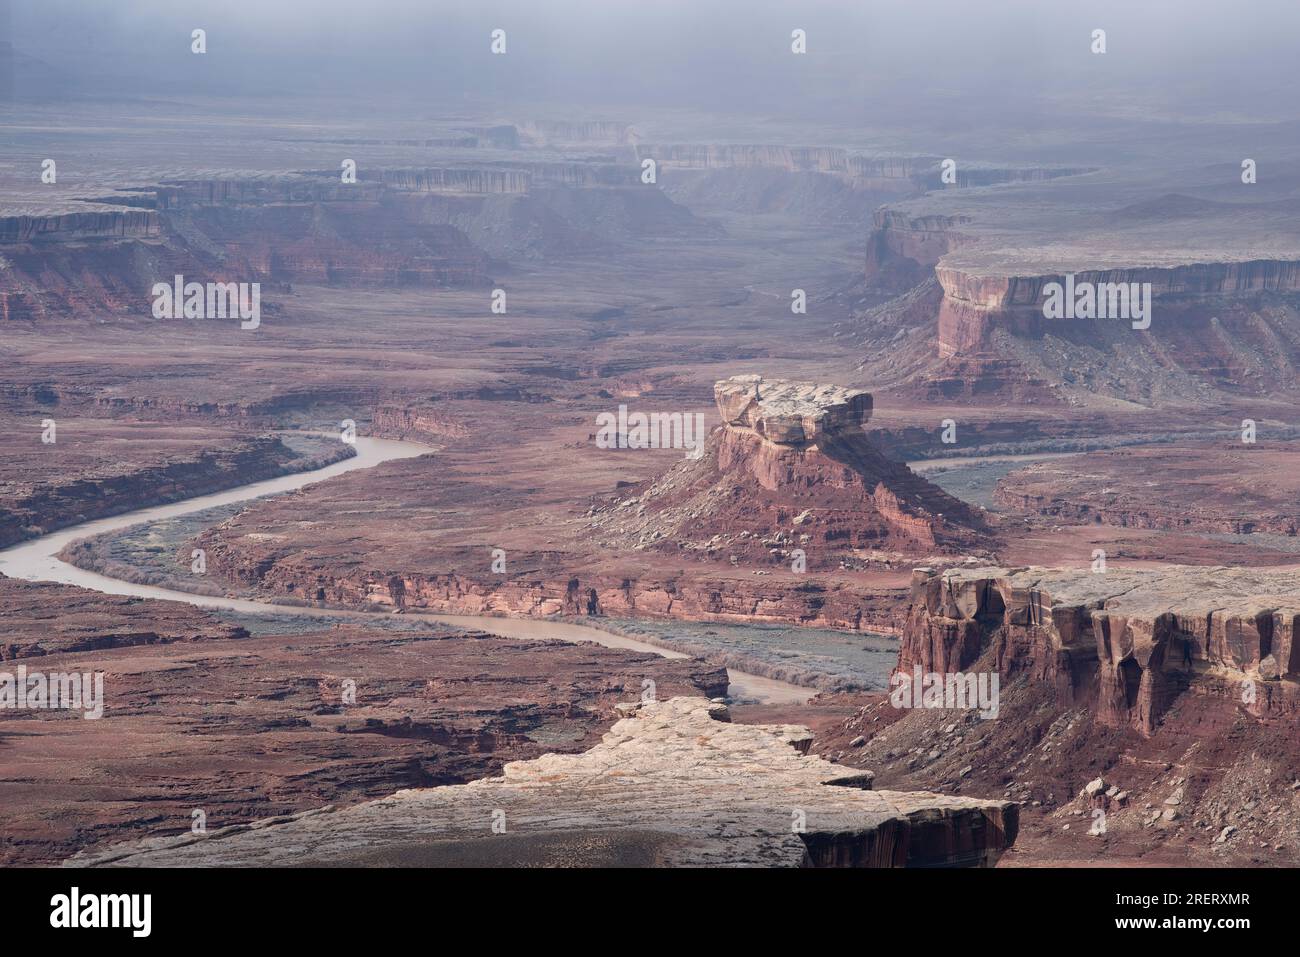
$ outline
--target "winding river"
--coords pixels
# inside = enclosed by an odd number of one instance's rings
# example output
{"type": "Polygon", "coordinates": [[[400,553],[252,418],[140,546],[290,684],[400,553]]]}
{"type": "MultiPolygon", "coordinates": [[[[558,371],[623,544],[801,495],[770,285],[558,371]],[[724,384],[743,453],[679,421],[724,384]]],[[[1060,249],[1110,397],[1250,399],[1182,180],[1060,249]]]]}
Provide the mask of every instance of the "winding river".
{"type": "MultiPolygon", "coordinates": [[[[0,551],[0,573],[13,578],[71,584],[106,594],[179,601],[199,607],[225,609],[239,612],[290,616],[364,619],[389,613],[306,607],[194,594],[150,585],[127,582],[76,567],[60,560],[58,555],[71,541],[212,508],[290,491],[340,474],[397,459],[416,457],[433,450],[417,443],[357,436],[355,456],[316,470],[291,474],[161,506],[149,507],[60,529],[0,551]]],[[[667,658],[683,658],[688,656],[583,624],[539,619],[518,619],[408,612],[407,617],[418,617],[510,638],[532,640],[591,641],[605,646],[652,653],[667,658]]],[[[815,692],[793,684],[729,669],[730,695],[774,704],[803,703],[815,692]]]]}

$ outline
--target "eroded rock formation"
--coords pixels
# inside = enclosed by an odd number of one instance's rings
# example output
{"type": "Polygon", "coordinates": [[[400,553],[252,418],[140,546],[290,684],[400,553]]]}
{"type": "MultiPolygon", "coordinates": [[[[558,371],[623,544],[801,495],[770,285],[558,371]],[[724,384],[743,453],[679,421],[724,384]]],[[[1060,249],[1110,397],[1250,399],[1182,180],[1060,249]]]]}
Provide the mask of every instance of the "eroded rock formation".
{"type": "Polygon", "coordinates": [[[714,230],[656,189],[639,184],[636,165],[605,157],[587,161],[484,162],[412,168],[362,165],[354,182],[344,183],[336,170],[165,176],[92,200],[67,202],[40,215],[0,216],[0,248],[7,268],[0,270],[0,319],[33,320],[97,313],[150,317],[152,284],[183,274],[189,281],[371,285],[476,286],[488,283],[490,258],[511,259],[594,253],[634,236],[714,230]]]}
{"type": "Polygon", "coordinates": [[[1129,727],[1151,736],[1177,696],[1189,691],[1218,698],[1227,709],[1239,706],[1262,719],[1293,716],[1300,710],[1300,648],[1295,639],[1300,603],[1295,569],[1256,569],[1167,566],[1156,569],[1104,571],[1031,568],[918,569],[914,572],[911,608],[900,651],[899,670],[948,673],[968,670],[986,656],[1008,678],[1020,673],[1053,685],[1062,702],[1092,709],[1102,723],[1129,727]]]}
{"type": "Polygon", "coordinates": [[[1202,865],[1294,864],[1300,857],[1296,772],[1300,757],[1295,728],[1300,718],[1295,631],[1300,604],[1295,568],[1256,569],[1162,566],[1091,573],[1087,569],[1009,568],[917,569],[899,660],[900,672],[1001,676],[996,714],[984,714],[969,703],[932,701],[919,707],[893,695],[879,695],[835,728],[819,734],[814,748],[848,768],[874,771],[877,786],[1001,797],[1021,804],[1021,838],[1002,864],[1202,865]]]}
{"type": "Polygon", "coordinates": [[[1202,189],[1233,197],[1230,203],[1177,194],[1152,195],[1141,186],[1077,176],[1066,190],[1029,174],[994,190],[940,189],[877,209],[867,245],[866,275],[868,288],[896,295],[934,276],[943,291],[930,344],[939,367],[934,377],[967,382],[966,393],[1014,396],[1016,379],[1060,381],[1077,403],[1099,393],[1149,402],[1168,397],[1195,398],[1208,385],[1225,391],[1263,393],[1292,386],[1300,373],[1300,322],[1294,297],[1300,290],[1300,246],[1289,201],[1268,208],[1244,201],[1215,180],[1202,189]],[[1044,309],[1052,283],[1073,288],[1096,288],[1109,307],[1097,318],[1074,317],[1073,302],[1065,317],[1050,317],[1044,309]],[[1149,302],[1140,310],[1125,305],[1132,286],[1149,287],[1149,302]]]}
{"type": "Polygon", "coordinates": [[[1013,803],[871,789],[871,777],[806,755],[811,736],[804,727],[730,724],[725,707],[701,698],[681,698],[624,707],[626,714],[592,750],[572,755],[553,754],[505,765],[502,776],[459,786],[409,790],[346,810],[311,814],[252,830],[214,831],[204,838],[159,839],[78,856],[76,865],[148,866],[173,864],[282,866],[358,864],[412,866],[465,863],[655,866],[991,866],[1016,839],[1019,809],[1013,803]]]}
{"type": "Polygon", "coordinates": [[[715,400],[724,425],[712,433],[699,460],[687,460],[597,510],[596,524],[636,540],[637,546],[749,562],[784,563],[796,560],[801,549],[808,568],[827,568],[864,558],[872,551],[920,554],[976,550],[989,544],[988,530],[977,512],[877,451],[862,433],[872,409],[871,395],[863,390],[742,375],[715,384],[715,400]]]}

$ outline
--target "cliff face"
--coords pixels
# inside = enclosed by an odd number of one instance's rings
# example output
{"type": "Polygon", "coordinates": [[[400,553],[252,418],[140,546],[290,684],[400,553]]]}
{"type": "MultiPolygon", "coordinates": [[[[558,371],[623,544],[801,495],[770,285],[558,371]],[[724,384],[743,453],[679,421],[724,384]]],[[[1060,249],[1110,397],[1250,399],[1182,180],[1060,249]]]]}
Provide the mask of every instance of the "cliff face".
{"type": "Polygon", "coordinates": [[[724,425],[711,435],[699,460],[686,460],[658,478],[630,489],[628,494],[597,509],[592,525],[616,533],[635,547],[762,564],[790,563],[801,549],[808,568],[835,568],[865,560],[872,552],[921,554],[973,550],[989,544],[988,531],[978,513],[874,449],[861,431],[871,412],[871,394],[834,386],[763,379],[753,375],[733,377],[715,384],[715,400],[724,425]]]}
{"type": "Polygon", "coordinates": [[[258,177],[247,179],[175,182],[158,187],[151,200],[158,208],[60,216],[0,229],[0,252],[9,267],[0,272],[0,319],[33,320],[92,315],[151,317],[153,284],[179,275],[201,282],[278,282],[298,280],[330,283],[464,285],[486,284],[488,256],[451,224],[425,220],[419,206],[375,184],[348,185],[312,177],[258,177]]]}
{"type": "MultiPolygon", "coordinates": [[[[925,339],[907,339],[908,359],[916,368],[907,391],[932,399],[996,395],[1013,401],[1088,402],[1090,396],[1109,395],[1151,405],[1168,400],[1196,400],[1208,387],[1230,393],[1264,395],[1290,390],[1300,379],[1300,260],[1278,258],[1060,271],[1016,266],[1014,255],[1024,250],[995,250],[969,217],[884,208],[877,211],[867,246],[867,278],[872,290],[904,294],[860,318],[870,363],[879,349],[899,350],[891,336],[925,325],[925,339]],[[1050,283],[1066,287],[1069,274],[1076,289],[1125,290],[1150,284],[1150,298],[1140,317],[1131,311],[1121,318],[1048,318],[1043,314],[1050,283]],[[921,294],[936,282],[937,299],[921,294]]],[[[1098,293],[1109,306],[1110,292],[1098,293]]]]}
{"type": "Polygon", "coordinates": [[[673,235],[711,229],[657,189],[640,183],[636,166],[604,159],[594,162],[526,162],[437,167],[359,169],[357,182],[344,184],[335,171],[174,179],[94,202],[86,212],[0,218],[0,252],[7,267],[0,271],[0,319],[31,320],[96,314],[150,318],[152,285],[179,275],[200,282],[307,282],[346,285],[480,286],[489,283],[489,256],[507,260],[603,252],[616,243],[647,235],[673,235]]]}
{"type": "Polygon", "coordinates": [[[371,432],[376,435],[389,438],[423,440],[431,439],[464,438],[470,434],[470,428],[464,421],[433,408],[422,406],[406,406],[395,403],[384,403],[375,408],[371,424],[371,432]]]}
{"type": "Polygon", "coordinates": [[[900,291],[909,289],[929,279],[934,274],[934,267],[945,254],[970,241],[959,229],[968,220],[961,216],[913,216],[883,207],[873,212],[873,227],[867,238],[865,266],[865,277],[871,285],[885,289],[900,291]]]}
{"type": "Polygon", "coordinates": [[[1270,205],[1244,201],[1240,192],[1211,178],[1196,188],[1209,197],[1153,193],[1150,184],[1121,182],[1113,173],[1083,177],[1084,168],[1003,169],[958,164],[956,184],[935,183],[929,170],[919,177],[924,193],[876,210],[865,256],[865,281],[872,292],[900,294],[934,277],[941,290],[931,345],[939,388],[973,396],[981,392],[1011,397],[1032,379],[1059,390],[1055,400],[1081,404],[1100,394],[1150,404],[1173,400],[1196,400],[1208,387],[1225,392],[1265,395],[1294,388],[1300,368],[1300,256],[1292,199],[1270,205]],[[1109,305],[1094,318],[1075,318],[1072,301],[1060,319],[1045,315],[1049,283],[1068,287],[1071,281],[1079,292],[1094,292],[1109,305]],[[1142,314],[1123,308],[1132,286],[1145,293],[1142,314]]]}
{"type": "Polygon", "coordinates": [[[0,217],[0,245],[40,242],[72,242],[93,239],[157,238],[159,230],[157,213],[151,210],[122,209],[79,213],[68,213],[51,215],[15,216],[0,217]]]}
{"type": "Polygon", "coordinates": [[[525,193],[531,187],[532,177],[525,169],[480,169],[428,168],[411,170],[386,170],[381,173],[381,180],[385,187],[399,190],[417,192],[438,192],[482,194],[525,193]]]}
{"type": "MultiPolygon", "coordinates": [[[[1065,275],[1007,276],[976,274],[940,263],[934,271],[945,293],[939,316],[938,348],[943,355],[979,353],[988,347],[993,328],[1003,328],[1017,336],[1031,338],[1068,325],[1083,326],[1093,320],[1056,320],[1043,317],[1044,287],[1051,283],[1065,284],[1065,275]]],[[[1259,261],[1210,263],[1163,268],[1141,268],[1081,271],[1074,274],[1074,284],[1150,284],[1155,308],[1164,313],[1167,299],[1175,298],[1183,300],[1172,304],[1175,314],[1189,300],[1206,299],[1206,308],[1212,307],[1216,297],[1239,297],[1262,292],[1285,293],[1300,291],[1300,261],[1259,261]]]]}
{"type": "Polygon", "coordinates": [[[883,695],[816,740],[815,747],[847,768],[875,771],[877,787],[933,789],[1017,800],[1023,809],[1018,855],[1024,863],[1068,865],[1084,861],[1151,866],[1295,864],[1300,858],[1300,827],[1295,823],[1296,769],[1300,764],[1300,660],[1295,639],[1300,600],[1296,569],[1164,567],[1093,574],[1085,569],[1010,568],[917,569],[899,660],[900,672],[1000,676],[995,715],[933,701],[920,707],[883,695]]]}
{"type": "Polygon", "coordinates": [[[623,571],[591,571],[589,559],[579,569],[559,567],[536,573],[513,574],[507,578],[451,572],[382,572],[314,560],[312,555],[282,555],[262,542],[234,537],[220,527],[205,532],[194,544],[207,550],[209,573],[259,595],[340,606],[409,609],[464,615],[494,614],[541,618],[559,615],[574,617],[674,618],[698,621],[789,623],[847,630],[865,629],[895,633],[901,630],[903,589],[885,585],[873,589],[787,577],[780,583],[738,575],[661,573],[630,565],[623,571]]]}
{"type": "MultiPolygon", "coordinates": [[[[67,241],[12,244],[0,247],[0,256],[8,267],[0,270],[0,320],[31,321],[73,315],[87,316],[133,314],[145,317],[151,314],[148,293],[154,282],[176,274],[193,274],[201,265],[186,249],[172,249],[155,239],[127,238],[84,241],[69,237],[67,241]]],[[[216,270],[210,275],[213,281],[224,281],[228,275],[216,270]]]]}
{"type": "Polygon", "coordinates": [[[1294,571],[1170,566],[1154,571],[1110,571],[1102,574],[1054,569],[966,569],[941,572],[923,568],[914,572],[911,607],[900,651],[899,670],[948,673],[968,670],[985,654],[1008,679],[1024,671],[1034,680],[1052,684],[1063,702],[1092,709],[1103,724],[1127,726],[1150,737],[1175,699],[1189,692],[1231,708],[1240,705],[1260,719],[1294,717],[1300,707],[1300,647],[1295,640],[1300,601],[1294,571]]]}
{"type": "Polygon", "coordinates": [[[460,231],[449,224],[425,221],[418,205],[388,195],[378,202],[350,201],[334,204],[326,203],[237,206],[215,205],[174,213],[169,223],[177,242],[201,248],[219,247],[224,269],[252,281],[303,281],[352,285],[382,284],[451,285],[486,284],[488,257],[460,231]]]}

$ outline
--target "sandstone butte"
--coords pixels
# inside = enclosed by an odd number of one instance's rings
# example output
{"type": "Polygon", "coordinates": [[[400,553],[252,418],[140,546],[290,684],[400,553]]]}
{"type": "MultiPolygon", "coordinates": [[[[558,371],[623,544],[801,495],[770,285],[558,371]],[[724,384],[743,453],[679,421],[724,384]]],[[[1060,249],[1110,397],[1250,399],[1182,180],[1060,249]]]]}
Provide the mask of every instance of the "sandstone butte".
{"type": "Polygon", "coordinates": [[[872,396],[866,390],[740,374],[716,383],[713,391],[722,426],[711,434],[700,460],[686,460],[660,476],[630,488],[630,495],[606,507],[603,519],[617,521],[621,531],[661,551],[683,550],[697,554],[735,555],[750,562],[789,563],[795,548],[804,550],[808,569],[834,568],[871,550],[918,556],[975,552],[990,543],[991,534],[979,512],[887,457],[870,443],[863,429],[872,412],[872,396]]]}
{"type": "Polygon", "coordinates": [[[503,775],[462,785],[400,791],[387,798],[336,811],[332,808],[209,832],[207,836],[153,839],[76,856],[69,864],[131,866],[219,865],[294,866],[436,865],[458,863],[691,866],[991,866],[1016,838],[1019,808],[1011,802],[870,789],[872,776],[807,755],[812,733],[798,726],[732,724],[725,706],[702,698],[680,697],[665,701],[621,706],[626,713],[593,749],[577,755],[550,754],[505,765],[503,775]]]}
{"type": "Polygon", "coordinates": [[[1007,677],[1021,672],[1053,685],[1061,701],[1091,709],[1100,723],[1131,728],[1146,737],[1156,733],[1161,717],[1178,697],[1193,689],[1205,707],[1243,708],[1261,721],[1294,716],[1300,709],[1300,647],[1295,640],[1300,618],[1300,569],[1163,566],[1092,573],[1085,569],[1035,568],[917,568],[913,574],[911,606],[900,649],[899,670],[949,673],[970,669],[983,659],[1007,677]]]}

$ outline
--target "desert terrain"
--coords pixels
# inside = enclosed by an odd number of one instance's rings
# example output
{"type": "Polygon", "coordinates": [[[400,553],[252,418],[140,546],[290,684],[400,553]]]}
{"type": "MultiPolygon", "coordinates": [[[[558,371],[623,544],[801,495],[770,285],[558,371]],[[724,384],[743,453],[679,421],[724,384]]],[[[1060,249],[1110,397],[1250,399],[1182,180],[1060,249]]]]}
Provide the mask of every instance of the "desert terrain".
{"type": "Polygon", "coordinates": [[[103,675],[103,716],[0,703],[0,864],[98,866],[1294,866],[1300,863],[1300,538],[1300,138],[1284,116],[1143,108],[1074,90],[995,125],[942,109],[943,98],[873,116],[726,109],[494,95],[485,87],[459,97],[154,94],[4,103],[0,175],[0,672],[103,675]],[[1050,318],[1043,302],[1065,280],[1150,290],[1146,316],[1050,318]],[[897,700],[914,674],[993,679],[996,710],[897,700]],[[258,288],[257,310],[212,312],[213,286],[258,288]],[[1243,128],[1259,180],[1243,179],[1243,128]]]}

